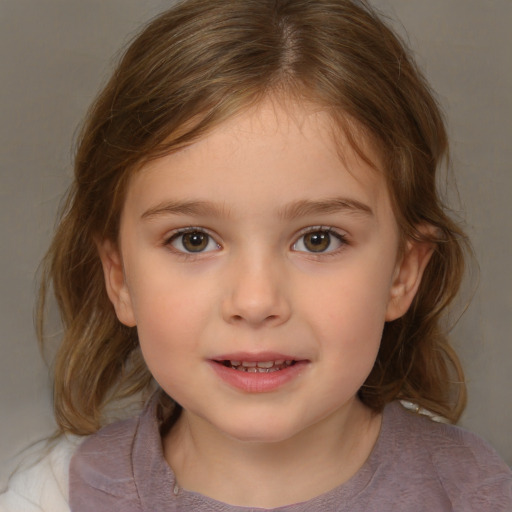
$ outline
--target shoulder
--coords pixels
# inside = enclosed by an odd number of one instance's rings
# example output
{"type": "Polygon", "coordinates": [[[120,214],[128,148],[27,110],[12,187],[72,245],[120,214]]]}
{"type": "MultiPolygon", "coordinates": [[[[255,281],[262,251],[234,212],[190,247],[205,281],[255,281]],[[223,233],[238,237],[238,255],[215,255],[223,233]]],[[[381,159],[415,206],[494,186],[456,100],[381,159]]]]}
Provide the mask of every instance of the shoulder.
{"type": "Polygon", "coordinates": [[[512,471],[486,441],[476,435],[456,426],[435,421],[427,414],[409,412],[397,402],[390,406],[394,431],[393,436],[396,448],[400,445],[401,459],[405,466],[414,467],[421,472],[423,477],[429,476],[441,486],[455,510],[488,510],[499,511],[512,509],[512,471]]]}
{"type": "Polygon", "coordinates": [[[138,428],[139,418],[132,418],[108,425],[86,439],[76,451],[71,461],[70,470],[70,481],[72,488],[85,486],[100,490],[112,495],[125,496],[133,478],[132,463],[132,448],[138,428]]]}
{"type": "Polygon", "coordinates": [[[160,434],[159,396],[157,392],[137,417],[113,423],[87,438],[74,454],[70,464],[69,477],[69,502],[73,510],[87,510],[115,512],[129,512],[160,509],[153,506],[156,502],[167,503],[169,496],[169,489],[173,489],[174,476],[164,459],[160,434]]]}
{"type": "Polygon", "coordinates": [[[484,477],[486,473],[495,474],[496,471],[502,471],[506,474],[511,474],[510,468],[506,465],[491,446],[484,440],[478,436],[460,427],[444,422],[439,417],[434,416],[422,409],[415,411],[397,403],[393,405],[395,412],[395,429],[406,437],[412,448],[419,449],[429,457],[438,469],[448,468],[454,469],[466,463],[465,474],[474,472],[474,476],[484,477]]]}
{"type": "Polygon", "coordinates": [[[77,436],[65,435],[52,442],[43,441],[34,446],[26,456],[16,472],[10,478],[6,491],[0,495],[0,512],[33,512],[37,511],[50,512],[69,512],[68,499],[68,475],[70,460],[83,438],[77,436]]]}

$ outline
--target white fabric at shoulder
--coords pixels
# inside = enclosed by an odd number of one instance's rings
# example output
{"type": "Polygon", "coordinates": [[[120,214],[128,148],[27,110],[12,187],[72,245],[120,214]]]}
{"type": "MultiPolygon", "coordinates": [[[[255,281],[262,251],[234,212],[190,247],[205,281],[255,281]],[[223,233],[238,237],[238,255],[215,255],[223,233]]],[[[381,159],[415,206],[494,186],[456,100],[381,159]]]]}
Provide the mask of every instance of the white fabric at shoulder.
{"type": "Polygon", "coordinates": [[[30,450],[30,455],[25,458],[18,469],[12,476],[9,481],[7,490],[0,497],[0,512],[69,512],[68,497],[68,477],[70,460],[77,447],[84,438],[70,435],[60,437],[57,441],[51,443],[43,442],[39,443],[30,450]]]}
{"type": "Polygon", "coordinates": [[[450,422],[449,420],[441,416],[437,415],[413,402],[405,400],[400,400],[401,405],[408,410],[416,413],[417,414],[429,417],[433,421],[440,423],[444,423],[449,424],[450,422]]]}

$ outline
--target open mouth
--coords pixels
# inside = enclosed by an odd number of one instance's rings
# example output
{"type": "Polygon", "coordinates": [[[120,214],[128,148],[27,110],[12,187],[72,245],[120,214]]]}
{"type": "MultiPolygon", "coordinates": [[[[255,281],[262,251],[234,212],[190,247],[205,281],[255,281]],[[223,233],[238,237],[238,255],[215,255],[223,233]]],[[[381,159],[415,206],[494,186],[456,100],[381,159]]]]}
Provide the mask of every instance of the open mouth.
{"type": "Polygon", "coordinates": [[[292,360],[282,360],[260,361],[244,361],[225,360],[217,362],[228,368],[243,372],[252,373],[270,373],[280,371],[296,364],[296,361],[292,360]]]}
{"type": "Polygon", "coordinates": [[[294,356],[267,352],[257,354],[243,353],[223,354],[209,360],[210,364],[218,377],[232,387],[245,393],[261,393],[274,392],[303,375],[310,362],[308,359],[293,359],[294,356]]]}

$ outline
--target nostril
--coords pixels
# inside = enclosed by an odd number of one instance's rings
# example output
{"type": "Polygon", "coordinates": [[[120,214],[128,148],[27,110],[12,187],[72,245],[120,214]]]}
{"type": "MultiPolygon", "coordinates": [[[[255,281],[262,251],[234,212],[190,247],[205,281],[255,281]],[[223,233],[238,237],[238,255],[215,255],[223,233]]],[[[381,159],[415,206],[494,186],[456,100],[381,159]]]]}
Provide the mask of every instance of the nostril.
{"type": "Polygon", "coordinates": [[[223,318],[226,322],[239,325],[243,324],[267,326],[274,325],[284,322],[290,317],[290,306],[285,298],[278,294],[259,294],[255,292],[252,294],[247,294],[243,295],[234,293],[229,295],[223,302],[222,307],[222,314],[223,318]]]}

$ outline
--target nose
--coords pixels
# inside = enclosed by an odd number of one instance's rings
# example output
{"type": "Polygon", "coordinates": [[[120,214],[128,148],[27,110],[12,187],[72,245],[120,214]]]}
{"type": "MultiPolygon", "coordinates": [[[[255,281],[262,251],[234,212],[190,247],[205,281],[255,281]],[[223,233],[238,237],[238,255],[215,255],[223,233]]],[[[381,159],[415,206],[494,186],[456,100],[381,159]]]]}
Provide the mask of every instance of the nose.
{"type": "Polygon", "coordinates": [[[286,322],[291,314],[291,307],[283,270],[276,264],[275,259],[258,257],[240,258],[230,269],[224,283],[226,292],[223,303],[223,316],[225,321],[232,324],[245,324],[253,327],[270,326],[277,326],[286,322]]]}

